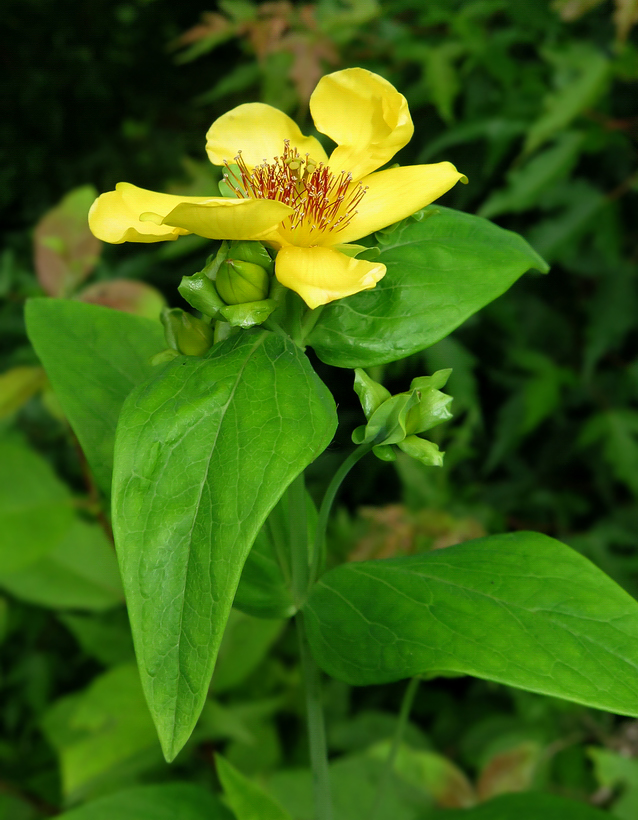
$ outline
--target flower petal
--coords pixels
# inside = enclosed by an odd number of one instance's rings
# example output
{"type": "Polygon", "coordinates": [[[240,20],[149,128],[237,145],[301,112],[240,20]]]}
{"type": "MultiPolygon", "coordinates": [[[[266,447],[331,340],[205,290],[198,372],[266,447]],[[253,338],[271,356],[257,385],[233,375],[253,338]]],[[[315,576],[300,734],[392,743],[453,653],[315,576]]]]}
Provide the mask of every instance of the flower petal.
{"type": "Polygon", "coordinates": [[[270,233],[287,216],[292,212],[292,208],[278,201],[261,199],[239,199],[216,198],[201,202],[181,202],[163,219],[163,224],[210,239],[257,240],[270,233]]]}
{"type": "Polygon", "coordinates": [[[355,180],[368,174],[388,162],[398,150],[406,145],[411,138],[414,130],[406,99],[388,81],[376,74],[360,68],[350,68],[322,77],[310,99],[310,109],[316,128],[336,142],[338,147],[334,150],[328,162],[333,172],[344,170],[350,172],[355,180]]]}
{"type": "Polygon", "coordinates": [[[385,275],[386,269],[385,265],[352,258],[332,249],[324,247],[300,247],[288,246],[278,252],[275,263],[275,273],[279,282],[299,294],[309,307],[313,309],[327,303],[364,290],[374,288],[377,282],[385,275]]]}
{"type": "Polygon", "coordinates": [[[327,157],[323,148],[316,138],[304,136],[295,122],[283,112],[271,106],[260,103],[249,103],[238,106],[220,117],[212,124],[207,134],[206,148],[210,161],[217,165],[223,165],[225,161],[232,163],[240,151],[246,164],[251,168],[265,160],[269,162],[282,154],[285,140],[289,140],[291,147],[297,149],[301,155],[309,154],[317,162],[327,162],[327,157]]]}
{"type": "Polygon", "coordinates": [[[91,231],[98,238],[109,243],[118,244],[129,241],[149,243],[176,239],[189,231],[183,229],[161,224],[162,218],[178,204],[187,201],[201,202],[207,201],[208,197],[184,197],[153,192],[139,188],[128,183],[118,183],[116,190],[101,195],[93,204],[90,210],[88,220],[91,231]],[[139,220],[143,214],[145,219],[139,220]]]}
{"type": "Polygon", "coordinates": [[[361,238],[409,216],[432,202],[444,194],[459,181],[467,182],[467,178],[462,174],[449,162],[442,162],[436,164],[400,167],[378,172],[364,178],[361,183],[367,190],[358,207],[358,211],[344,229],[335,234],[335,239],[340,243],[348,243],[361,238]]]}

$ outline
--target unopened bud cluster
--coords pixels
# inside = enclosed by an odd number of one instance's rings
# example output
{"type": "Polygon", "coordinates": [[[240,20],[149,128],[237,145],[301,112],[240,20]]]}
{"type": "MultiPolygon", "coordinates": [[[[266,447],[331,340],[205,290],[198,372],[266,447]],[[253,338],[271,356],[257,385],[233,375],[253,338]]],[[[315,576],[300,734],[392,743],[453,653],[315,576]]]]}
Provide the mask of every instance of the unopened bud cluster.
{"type": "Polygon", "coordinates": [[[229,242],[224,241],[216,255],[210,258],[202,270],[190,276],[184,276],[178,288],[180,295],[194,308],[201,313],[201,319],[180,309],[164,310],[162,317],[166,339],[169,349],[156,357],[158,363],[180,354],[196,356],[203,356],[213,343],[229,336],[238,328],[247,328],[263,323],[278,305],[269,296],[274,265],[271,256],[261,243],[253,241],[229,242]]]}
{"type": "Polygon", "coordinates": [[[452,397],[441,392],[440,388],[444,387],[451,373],[451,369],[437,371],[431,376],[419,377],[412,380],[409,391],[392,396],[385,387],[372,379],[362,369],[356,369],[354,388],[360,399],[367,423],[355,429],[352,435],[353,442],[357,444],[373,444],[373,451],[381,460],[392,461],[396,459],[395,446],[407,454],[428,466],[442,466],[444,453],[440,451],[436,444],[420,437],[420,434],[453,417],[449,409],[452,397]]]}

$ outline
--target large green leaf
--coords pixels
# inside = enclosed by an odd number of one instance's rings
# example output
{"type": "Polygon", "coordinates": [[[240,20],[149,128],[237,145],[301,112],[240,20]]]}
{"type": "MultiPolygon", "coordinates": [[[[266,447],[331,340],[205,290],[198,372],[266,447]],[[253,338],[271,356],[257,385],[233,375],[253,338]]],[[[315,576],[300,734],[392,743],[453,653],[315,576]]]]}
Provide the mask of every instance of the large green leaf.
{"type": "Polygon", "coordinates": [[[305,608],[310,643],[319,664],[334,676],[354,684],[384,683],[421,673],[445,670],[468,674],[627,715],[638,716],[638,603],[580,554],[557,541],[536,533],[514,533],[478,539],[450,548],[410,557],[342,565],[326,574],[315,587],[305,608]]]}
{"type": "Polygon", "coordinates": [[[63,793],[70,804],[118,787],[123,782],[127,785],[144,771],[157,767],[162,757],[151,717],[146,707],[137,669],[135,663],[128,663],[111,669],[93,680],[85,690],[59,699],[45,714],[42,725],[48,740],[58,754],[63,793]]]}
{"type": "Polygon", "coordinates": [[[58,820],[178,820],[232,820],[232,815],[213,795],[202,788],[188,783],[171,783],[163,785],[142,786],[128,789],[93,801],[81,807],[64,813],[58,816],[58,820]]]}
{"type": "Polygon", "coordinates": [[[341,367],[365,367],[394,361],[426,348],[448,335],[470,316],[503,293],[529,268],[547,271],[546,263],[519,235],[502,229],[482,218],[438,206],[426,209],[427,218],[420,222],[408,220],[385,238],[380,255],[374,259],[387,265],[387,274],[375,288],[329,304],[323,311],[317,324],[307,340],[324,362],[341,367]]]}
{"type": "Polygon", "coordinates": [[[289,483],[328,445],[336,427],[334,400],[299,349],[284,337],[264,331],[250,331],[214,347],[207,358],[180,357],[130,395],[123,406],[117,433],[113,489],[114,530],[143,685],[168,760],[173,758],[190,735],[205,698],[219,645],[244,563],[257,532],[289,483]]]}
{"type": "MultiPolygon", "coordinates": [[[[423,820],[430,817],[431,798],[421,783],[417,786],[403,778],[396,770],[390,773],[385,785],[380,803],[379,785],[385,775],[385,760],[376,759],[366,754],[342,756],[330,763],[330,779],[334,816],[334,820],[361,820],[372,816],[377,820],[423,820]]],[[[283,770],[276,772],[268,778],[268,789],[295,820],[315,820],[316,816],[313,803],[313,773],[307,769],[283,770]]]]}
{"type": "Polygon", "coordinates": [[[291,816],[269,795],[262,790],[259,786],[246,777],[220,755],[215,757],[217,772],[225,792],[226,797],[238,820],[291,820],[291,816]]]}
{"type": "Polygon", "coordinates": [[[16,597],[41,606],[63,609],[103,610],[123,603],[123,595],[117,563],[113,546],[99,526],[76,519],[68,531],[52,550],[33,563],[16,572],[0,574],[0,587],[6,589],[16,597]]]}
{"type": "Polygon", "coordinates": [[[129,392],[154,372],[149,359],[165,346],[162,328],[158,322],[96,305],[74,301],[38,298],[29,300],[26,307],[26,320],[29,337],[45,369],[57,396],[80,442],[99,485],[106,492],[110,490],[115,429],[122,404],[129,392]]]}
{"type": "Polygon", "coordinates": [[[587,804],[544,793],[528,792],[527,793],[502,795],[479,806],[468,810],[448,810],[436,812],[431,820],[492,820],[540,820],[609,820],[610,815],[587,804]]]}
{"type": "Polygon", "coordinates": [[[27,445],[6,439],[0,442],[0,573],[11,573],[20,571],[37,561],[56,547],[72,527],[75,518],[70,491],[57,477],[47,462],[27,445]]]}

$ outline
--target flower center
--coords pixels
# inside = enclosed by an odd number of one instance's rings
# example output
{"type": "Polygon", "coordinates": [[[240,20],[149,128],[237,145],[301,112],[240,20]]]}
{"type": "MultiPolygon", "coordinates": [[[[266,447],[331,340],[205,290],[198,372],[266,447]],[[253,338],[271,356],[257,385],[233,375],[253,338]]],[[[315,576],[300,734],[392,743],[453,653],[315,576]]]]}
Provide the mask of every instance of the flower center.
{"type": "Polygon", "coordinates": [[[351,222],[367,189],[358,182],[354,184],[350,173],[342,171],[338,174],[332,172],[328,166],[316,162],[307,154],[303,158],[296,148],[291,148],[289,140],[285,140],[283,153],[271,162],[264,161],[250,170],[239,152],[235,158],[236,168],[231,167],[226,161],[225,180],[239,198],[267,199],[282,202],[295,210],[281,224],[291,244],[316,244],[321,234],[340,232],[351,222]]]}

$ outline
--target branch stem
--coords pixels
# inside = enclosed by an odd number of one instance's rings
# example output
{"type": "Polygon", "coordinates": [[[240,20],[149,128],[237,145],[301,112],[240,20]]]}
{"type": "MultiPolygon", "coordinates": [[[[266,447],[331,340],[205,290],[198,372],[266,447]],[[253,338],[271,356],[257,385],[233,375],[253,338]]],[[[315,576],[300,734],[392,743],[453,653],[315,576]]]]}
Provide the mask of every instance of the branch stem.
{"type": "Polygon", "coordinates": [[[311,653],[306,634],[302,615],[300,611],[295,617],[297,628],[304,685],[309,745],[315,807],[315,820],[333,820],[333,816],[324,717],[321,695],[321,685],[320,672],[311,653]]]}
{"type": "Polygon", "coordinates": [[[358,446],[342,464],[333,477],[326,491],[320,507],[315,538],[312,555],[312,561],[310,575],[311,584],[317,581],[323,562],[327,525],[334,501],[342,482],[356,463],[372,450],[373,444],[365,444],[358,446]]]}
{"type": "Polygon", "coordinates": [[[392,742],[379,783],[371,815],[369,820],[376,820],[382,807],[389,782],[408,721],[408,720],[420,681],[419,677],[415,676],[409,682],[404,693],[395,731],[392,742]]]}

